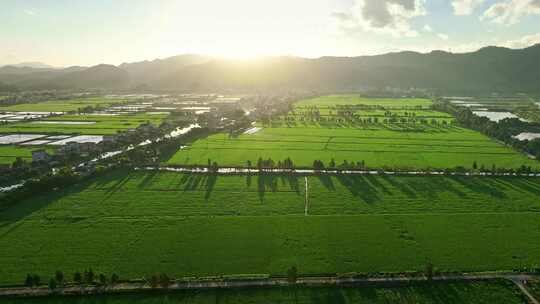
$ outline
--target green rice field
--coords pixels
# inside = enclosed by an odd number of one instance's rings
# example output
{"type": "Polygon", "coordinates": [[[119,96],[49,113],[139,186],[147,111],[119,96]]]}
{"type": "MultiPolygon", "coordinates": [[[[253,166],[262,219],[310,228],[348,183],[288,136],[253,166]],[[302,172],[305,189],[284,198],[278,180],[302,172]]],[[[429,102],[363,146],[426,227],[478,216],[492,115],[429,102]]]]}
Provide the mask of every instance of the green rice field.
{"type": "MultiPolygon", "coordinates": [[[[24,160],[28,161],[32,161],[32,151],[36,150],[43,149],[42,147],[23,147],[11,145],[0,145],[0,164],[6,165],[11,164],[19,157],[20,157],[24,160]]],[[[52,153],[54,149],[50,148],[45,149],[50,153],[52,153]]]]}
{"type": "Polygon", "coordinates": [[[265,160],[269,158],[276,162],[291,158],[297,167],[312,167],[313,161],[320,160],[327,164],[333,159],[338,165],[344,162],[363,162],[370,168],[409,169],[439,169],[460,167],[471,168],[476,161],[478,167],[492,168],[492,166],[507,168],[517,168],[523,165],[538,168],[537,162],[477,132],[454,125],[452,115],[431,110],[431,101],[426,99],[367,99],[350,95],[340,96],[333,95],[305,100],[295,103],[293,111],[284,116],[274,118],[270,123],[259,124],[260,130],[254,133],[232,136],[228,133],[219,133],[200,140],[187,147],[180,150],[166,162],[171,165],[206,165],[209,159],[221,166],[246,166],[249,160],[254,167],[260,157],[265,160]],[[380,108],[357,108],[358,105],[375,106],[380,108]],[[344,108],[345,104],[354,108],[344,108]]]}
{"type": "Polygon", "coordinates": [[[114,104],[123,102],[126,100],[118,99],[109,99],[101,97],[93,97],[91,98],[86,98],[63,100],[53,100],[36,103],[26,103],[8,106],[0,106],[0,111],[13,112],[66,112],[75,111],[90,106],[94,107],[98,106],[103,107],[108,107],[114,104]]]}
{"type": "Polygon", "coordinates": [[[470,167],[476,162],[478,166],[492,167],[517,168],[522,165],[538,167],[537,162],[475,131],[456,127],[449,127],[420,132],[393,130],[380,128],[362,129],[340,128],[304,127],[284,128],[265,128],[254,134],[243,134],[237,137],[232,137],[224,133],[216,134],[200,140],[179,151],[166,163],[176,165],[206,165],[209,158],[222,166],[245,166],[248,160],[255,166],[259,158],[266,159],[271,158],[276,162],[290,157],[298,167],[311,167],[314,160],[322,160],[326,165],[333,159],[340,165],[343,161],[354,162],[365,161],[366,166],[373,168],[385,167],[422,169],[427,168],[452,168],[457,166],[470,167]]]}
{"type": "Polygon", "coordinates": [[[414,98],[367,98],[354,95],[328,95],[299,101],[295,105],[296,108],[301,108],[314,106],[321,107],[348,105],[377,106],[388,108],[395,108],[399,109],[406,108],[426,108],[432,106],[432,101],[428,99],[414,98]]]}
{"type": "Polygon", "coordinates": [[[38,273],[45,279],[59,269],[68,274],[91,268],[97,273],[117,273],[123,278],[140,278],[146,275],[163,272],[175,277],[223,275],[228,274],[284,274],[294,264],[302,275],[329,274],[356,272],[422,271],[430,261],[437,269],[467,271],[508,270],[540,264],[540,243],[532,241],[540,238],[540,179],[511,177],[375,176],[308,177],[307,209],[305,199],[305,177],[281,176],[224,176],[150,172],[115,172],[87,182],[28,200],[0,213],[0,284],[22,283],[26,273],[38,273]]]}
{"type": "Polygon", "coordinates": [[[38,121],[24,122],[7,124],[0,126],[0,133],[23,133],[30,134],[34,133],[41,134],[71,134],[94,135],[108,135],[115,134],[119,131],[135,128],[142,124],[149,122],[155,125],[159,125],[167,115],[162,114],[154,115],[142,113],[137,114],[111,115],[64,115],[51,117],[38,121]],[[84,124],[76,124],[81,121],[84,124]],[[40,123],[42,122],[50,122],[48,123],[40,123]]]}
{"type": "Polygon", "coordinates": [[[245,289],[201,290],[161,293],[142,293],[77,297],[61,297],[26,299],[6,299],[2,303],[11,304],[27,303],[32,304],[149,304],[212,304],[216,303],[245,304],[274,303],[306,304],[363,303],[400,303],[404,304],[409,303],[440,303],[459,304],[463,303],[490,304],[511,304],[526,303],[523,297],[511,282],[502,281],[478,282],[463,283],[459,282],[449,283],[415,284],[405,287],[397,287],[317,288],[289,288],[245,289]]]}

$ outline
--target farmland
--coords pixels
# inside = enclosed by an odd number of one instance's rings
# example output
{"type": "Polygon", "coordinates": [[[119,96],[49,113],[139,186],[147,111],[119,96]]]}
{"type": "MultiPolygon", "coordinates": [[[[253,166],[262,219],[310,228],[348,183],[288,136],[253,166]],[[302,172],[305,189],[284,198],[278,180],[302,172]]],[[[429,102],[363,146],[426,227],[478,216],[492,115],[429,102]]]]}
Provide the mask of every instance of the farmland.
{"type": "Polygon", "coordinates": [[[166,294],[146,293],[111,295],[103,295],[91,297],[62,297],[6,300],[2,303],[11,304],[25,303],[32,304],[63,304],[67,303],[78,304],[135,304],[139,303],[190,304],[228,303],[232,304],[263,303],[344,303],[426,303],[454,303],[503,304],[524,303],[524,300],[512,283],[503,281],[480,282],[460,283],[414,284],[410,286],[389,288],[377,287],[347,288],[287,288],[253,289],[196,290],[190,291],[170,292],[166,294]]]}
{"type": "Polygon", "coordinates": [[[540,245],[529,240],[540,238],[539,211],[540,180],[532,178],[519,178],[389,176],[308,177],[309,191],[308,215],[304,216],[305,200],[304,178],[289,176],[225,176],[148,172],[130,172],[118,171],[76,186],[31,199],[0,213],[0,245],[4,250],[0,258],[0,283],[20,283],[27,273],[38,273],[45,277],[60,269],[69,274],[91,267],[98,273],[116,273],[125,278],[140,278],[148,274],[165,272],[176,277],[233,274],[284,274],[291,265],[296,265],[302,275],[352,272],[385,272],[422,270],[429,260],[439,269],[469,271],[513,269],[540,263],[540,245]]]}
{"type": "Polygon", "coordinates": [[[355,163],[363,161],[368,168],[424,169],[431,168],[439,169],[460,167],[471,168],[475,162],[478,167],[492,168],[490,167],[516,168],[523,165],[538,168],[537,163],[517,152],[477,132],[454,125],[452,115],[431,110],[431,101],[424,99],[370,99],[346,95],[342,96],[333,95],[298,101],[288,114],[272,118],[269,122],[259,124],[261,130],[255,133],[232,136],[228,133],[218,133],[198,141],[174,155],[167,163],[173,165],[206,165],[209,159],[221,166],[245,166],[249,161],[252,165],[257,163],[258,159],[271,159],[276,162],[291,158],[297,167],[311,167],[316,159],[328,164],[333,159],[338,166],[344,162],[355,163]]]}
{"type": "Polygon", "coordinates": [[[1,106],[0,111],[13,112],[66,112],[75,111],[89,106],[96,107],[108,107],[114,104],[125,102],[121,99],[109,99],[101,97],[94,97],[90,98],[71,99],[61,100],[53,100],[36,103],[25,103],[8,106],[1,106]]]}
{"type": "Polygon", "coordinates": [[[0,126],[0,133],[24,133],[55,134],[71,134],[94,135],[106,135],[115,134],[119,131],[137,127],[142,124],[149,122],[158,126],[167,115],[161,114],[157,115],[153,115],[142,113],[137,114],[109,115],[65,115],[50,117],[46,119],[38,121],[23,122],[7,124],[0,126]]]}
{"type": "MultiPolygon", "coordinates": [[[[32,151],[41,149],[37,147],[24,147],[9,145],[6,146],[0,146],[0,164],[11,164],[15,161],[17,157],[21,157],[23,159],[27,161],[32,161],[32,151]]],[[[53,151],[49,147],[48,152],[53,151]]]]}
{"type": "Polygon", "coordinates": [[[374,106],[379,106],[387,108],[395,108],[400,109],[404,107],[413,108],[419,107],[422,108],[427,108],[432,104],[430,100],[426,99],[412,98],[395,99],[389,98],[363,98],[356,95],[329,95],[300,101],[294,105],[298,108],[301,108],[313,106],[323,107],[328,106],[351,105],[374,106]]]}

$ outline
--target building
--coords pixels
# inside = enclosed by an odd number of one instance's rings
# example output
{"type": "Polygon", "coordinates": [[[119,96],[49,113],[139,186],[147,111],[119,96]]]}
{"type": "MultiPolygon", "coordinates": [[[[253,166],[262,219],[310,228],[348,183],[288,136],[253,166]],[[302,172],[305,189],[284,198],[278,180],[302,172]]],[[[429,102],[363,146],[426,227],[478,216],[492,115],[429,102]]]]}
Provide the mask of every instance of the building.
{"type": "Polygon", "coordinates": [[[41,149],[42,150],[38,150],[32,151],[32,161],[35,162],[47,162],[50,160],[51,156],[45,150],[41,149]]]}
{"type": "Polygon", "coordinates": [[[79,149],[78,147],[79,152],[84,153],[89,153],[96,152],[97,150],[97,144],[93,142],[82,142],[84,143],[79,143],[79,149]]]}
{"type": "Polygon", "coordinates": [[[78,142],[70,141],[72,142],[68,142],[63,146],[57,150],[57,154],[61,155],[65,155],[76,154],[80,153],[80,149],[79,144],[78,142]]]}
{"type": "Polygon", "coordinates": [[[118,138],[117,137],[116,135],[107,135],[103,136],[103,138],[102,142],[105,144],[112,144],[116,142],[118,138]]]}

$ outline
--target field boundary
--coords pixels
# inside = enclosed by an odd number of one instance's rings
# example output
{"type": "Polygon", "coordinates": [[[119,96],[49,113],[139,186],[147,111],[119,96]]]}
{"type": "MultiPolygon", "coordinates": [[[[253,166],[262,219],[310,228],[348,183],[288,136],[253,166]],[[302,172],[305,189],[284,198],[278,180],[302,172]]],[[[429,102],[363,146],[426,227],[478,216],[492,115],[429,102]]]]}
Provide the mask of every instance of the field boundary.
{"type": "Polygon", "coordinates": [[[429,278],[423,275],[416,276],[375,277],[367,278],[330,276],[312,277],[301,277],[294,280],[286,278],[240,279],[215,279],[183,281],[173,281],[167,286],[156,286],[144,281],[124,282],[106,286],[90,285],[73,285],[51,289],[45,286],[33,288],[29,287],[10,287],[0,288],[0,297],[41,297],[57,295],[66,296],[81,295],[106,294],[159,290],[163,291],[172,290],[218,289],[253,288],[286,287],[296,286],[307,287],[340,286],[372,286],[384,287],[403,286],[415,283],[446,282],[459,281],[464,282],[497,280],[501,279],[508,280],[514,283],[525,297],[529,298],[534,304],[539,302],[528,292],[523,282],[538,278],[538,275],[522,273],[481,273],[479,274],[456,274],[440,275],[429,278]]]}

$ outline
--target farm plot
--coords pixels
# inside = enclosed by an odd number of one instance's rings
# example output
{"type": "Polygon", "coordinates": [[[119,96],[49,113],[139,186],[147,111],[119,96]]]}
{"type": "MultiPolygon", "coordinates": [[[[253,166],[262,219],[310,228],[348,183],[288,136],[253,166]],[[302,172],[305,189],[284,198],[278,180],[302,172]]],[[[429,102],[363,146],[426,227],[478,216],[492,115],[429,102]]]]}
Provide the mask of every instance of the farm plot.
{"type": "Polygon", "coordinates": [[[95,107],[108,107],[114,104],[126,102],[122,99],[111,99],[100,97],[94,97],[90,98],[86,98],[63,100],[53,100],[36,103],[16,104],[18,105],[4,106],[0,107],[0,111],[13,112],[27,112],[31,111],[48,112],[65,112],[76,111],[90,106],[95,107]]]}
{"type": "MultiPolygon", "coordinates": [[[[32,151],[42,149],[37,147],[24,147],[9,145],[6,146],[0,146],[0,164],[5,164],[3,165],[11,164],[19,157],[27,161],[32,161],[32,151]]],[[[50,153],[54,150],[49,148],[50,149],[45,149],[50,153]]]]}
{"type": "Polygon", "coordinates": [[[423,270],[428,260],[439,269],[468,271],[503,270],[535,265],[540,262],[540,244],[530,241],[540,238],[539,205],[540,180],[523,178],[473,178],[469,181],[446,177],[377,177],[363,181],[344,181],[332,176],[328,182],[309,176],[309,212],[304,216],[304,199],[303,178],[287,176],[219,176],[148,172],[117,172],[88,182],[26,201],[0,213],[0,283],[21,283],[27,273],[38,273],[45,279],[59,269],[67,273],[90,268],[99,273],[117,273],[124,278],[139,278],[145,275],[163,272],[176,277],[233,274],[283,274],[294,264],[303,275],[351,272],[402,271],[423,270]]]}
{"type": "Polygon", "coordinates": [[[115,134],[119,131],[137,127],[142,124],[149,122],[158,126],[167,115],[152,115],[141,113],[140,114],[122,115],[66,115],[51,117],[43,120],[37,121],[16,123],[0,126],[0,133],[14,133],[18,132],[31,133],[62,134],[100,135],[106,135],[115,134]]]}
{"type": "Polygon", "coordinates": [[[515,285],[508,281],[487,281],[420,284],[411,284],[407,286],[387,288],[379,287],[337,288],[333,287],[317,288],[296,287],[292,288],[235,289],[178,291],[165,294],[143,293],[106,295],[79,297],[54,297],[30,299],[9,299],[4,301],[5,304],[16,304],[20,303],[31,304],[146,304],[154,303],[169,304],[212,304],[216,303],[241,304],[264,303],[302,304],[367,303],[417,303],[422,304],[435,303],[460,304],[464,303],[489,304],[513,304],[524,303],[524,299],[515,285]]]}
{"type": "Polygon", "coordinates": [[[188,147],[177,152],[167,163],[171,165],[205,165],[211,160],[221,166],[256,166],[259,159],[267,160],[271,159],[275,164],[290,157],[297,167],[312,167],[315,160],[320,160],[327,165],[333,160],[338,165],[345,163],[364,163],[369,168],[410,169],[423,169],[432,168],[439,169],[461,167],[470,168],[474,165],[487,168],[497,167],[517,168],[523,165],[535,168],[539,165],[525,156],[488,138],[477,132],[455,126],[453,117],[448,114],[431,110],[431,101],[424,99],[369,99],[348,95],[342,95],[321,97],[300,101],[294,105],[294,109],[285,116],[277,117],[258,125],[263,128],[256,133],[233,136],[226,134],[217,134],[198,141],[188,147]]]}
{"type": "Polygon", "coordinates": [[[264,128],[255,134],[243,134],[233,138],[226,134],[217,134],[198,141],[186,148],[178,151],[167,163],[174,165],[206,165],[209,159],[216,162],[221,166],[245,166],[249,160],[255,167],[259,158],[270,159],[276,162],[291,158],[297,167],[311,167],[314,160],[322,160],[327,166],[333,158],[336,164],[364,161],[368,168],[409,168],[413,169],[466,167],[471,168],[476,161],[478,167],[484,166],[488,168],[493,167],[516,168],[523,165],[538,167],[537,162],[529,159],[523,155],[488,138],[475,131],[455,127],[443,128],[421,132],[392,130],[379,128],[367,129],[304,127],[292,128],[264,128]]]}
{"type": "Polygon", "coordinates": [[[302,108],[315,106],[320,107],[333,107],[343,105],[352,105],[375,106],[391,109],[392,108],[400,109],[409,108],[409,109],[428,108],[432,105],[432,101],[428,99],[412,98],[366,98],[355,95],[330,95],[310,99],[302,100],[295,104],[295,108],[302,108]]]}

